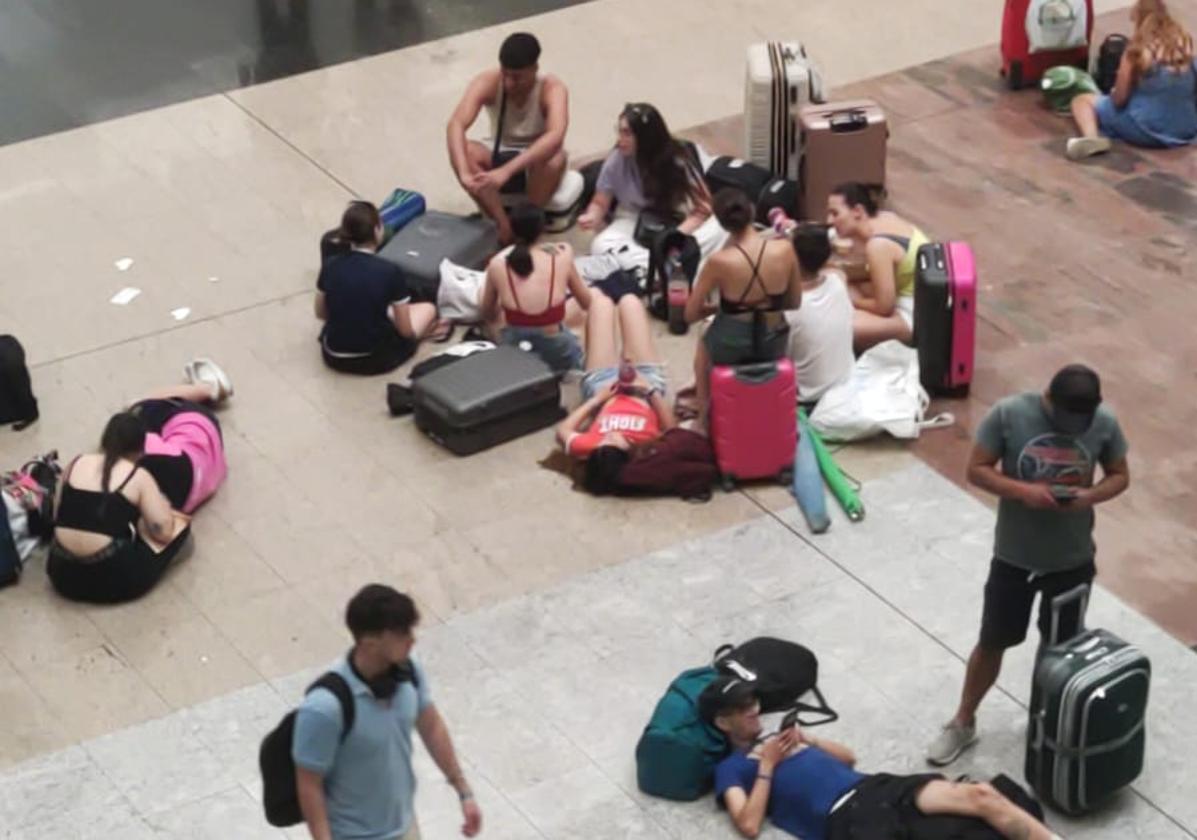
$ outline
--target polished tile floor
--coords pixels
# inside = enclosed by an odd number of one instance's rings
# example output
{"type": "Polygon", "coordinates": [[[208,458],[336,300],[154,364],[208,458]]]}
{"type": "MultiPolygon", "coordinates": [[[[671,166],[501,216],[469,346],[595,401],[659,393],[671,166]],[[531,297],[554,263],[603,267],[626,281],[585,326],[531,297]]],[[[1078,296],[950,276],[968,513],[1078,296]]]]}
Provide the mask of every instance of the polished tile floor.
{"type": "MultiPolygon", "coordinates": [[[[992,521],[991,511],[920,463],[866,483],[864,492],[878,514],[854,526],[839,515],[827,535],[811,539],[793,509],[767,515],[455,617],[420,632],[416,650],[428,673],[434,699],[447,718],[487,819],[485,836],[508,838],[729,838],[737,835],[709,798],[687,805],[651,799],[637,792],[632,754],[647,715],[667,682],[680,671],[706,662],[718,644],[764,634],[800,640],[819,654],[821,690],[840,716],[825,732],[855,747],[864,770],[920,772],[921,748],[953,706],[978,615],[992,521]]],[[[0,820],[14,840],[54,837],[270,838],[284,836],[258,818],[257,742],[321,669],[319,665],[230,692],[176,712],[0,771],[0,820]]],[[[1188,759],[1197,748],[1197,732],[1188,713],[1197,660],[1184,646],[1101,590],[1091,607],[1090,621],[1133,639],[1151,656],[1156,676],[1148,731],[1150,762],[1139,781],[1102,811],[1078,821],[1052,815],[1051,826],[1073,840],[1197,837],[1197,814],[1188,759]]],[[[952,768],[975,777],[1021,773],[1032,649],[1016,650],[980,715],[981,743],[952,768]]],[[[455,837],[460,822],[455,800],[421,749],[418,811],[425,837],[455,837]]],[[[763,837],[787,837],[771,828],[763,837]]]]}
{"type": "MultiPolygon", "coordinates": [[[[455,460],[385,413],[382,382],[332,377],[320,363],[310,311],[317,238],[354,194],[377,198],[398,184],[421,189],[436,208],[467,210],[443,159],[443,121],[463,86],[515,27],[534,29],[545,43],[544,67],[568,79],[574,91],[569,149],[589,155],[610,144],[614,116],[625,100],[655,100],[677,128],[708,126],[741,110],[744,45],[778,34],[777,3],[764,0],[706,4],[659,0],[652,9],[676,36],[668,47],[632,0],[596,0],[544,15],[0,147],[0,245],[7,259],[0,285],[0,332],[18,333],[29,352],[44,419],[24,433],[0,435],[0,459],[7,465],[50,447],[70,454],[93,445],[106,415],[152,388],[177,379],[183,362],[198,354],[213,354],[236,378],[237,396],[222,416],[231,463],[230,481],[196,521],[198,551],[146,600],[99,610],[60,602],[36,562],[19,586],[0,592],[0,799],[0,825],[17,836],[257,837],[252,747],[307,674],[346,647],[339,615],[347,596],[365,580],[386,579],[414,592],[429,619],[424,646],[442,699],[481,778],[498,836],[579,836],[603,813],[617,814],[622,836],[724,836],[707,811],[646,802],[630,793],[628,743],[668,675],[708,655],[715,639],[744,636],[770,615],[778,631],[812,639],[849,704],[862,682],[875,686],[877,706],[860,709],[861,736],[842,730],[879,764],[914,762],[929,731],[946,714],[975,620],[976,585],[988,546],[989,514],[956,486],[934,478],[902,445],[879,443],[845,449],[840,458],[866,486],[867,526],[837,525],[815,552],[767,512],[793,527],[792,502],[780,488],[757,487],[696,506],[670,501],[599,501],[575,492],[549,462],[551,436],[544,432],[470,459],[455,460]],[[633,648],[621,741],[603,745],[573,712],[578,690],[566,668],[546,684],[543,715],[554,722],[548,735],[526,720],[512,730],[551,747],[546,765],[530,763],[496,734],[492,715],[528,715],[508,672],[567,657],[580,634],[588,638],[588,663],[633,648]],[[629,612],[629,638],[540,623],[531,608],[583,591],[629,612]],[[820,592],[819,609],[874,616],[881,627],[859,640],[788,621],[784,597],[820,592]],[[925,510],[957,509],[966,524],[932,551],[908,540],[925,510]],[[923,638],[908,665],[857,660],[891,622],[896,638],[923,638]],[[705,558],[708,536],[713,557],[758,556],[742,596],[726,597],[725,567],[705,558]],[[463,699],[479,658],[496,697],[494,710],[471,712],[463,699]],[[923,615],[914,604],[939,574],[963,588],[923,615]],[[886,732],[865,728],[888,700],[887,684],[903,711],[886,732]],[[576,812],[551,812],[557,782],[578,791],[576,812]],[[915,704],[912,686],[940,688],[939,704],[915,704]],[[712,610],[736,619],[735,626],[694,628],[712,610]],[[142,290],[126,307],[108,303],[125,286],[142,290]],[[908,679],[925,661],[931,680],[908,679]],[[519,641],[530,634],[543,643],[533,652],[519,641]]],[[[977,0],[969,15],[944,15],[935,1],[813,0],[793,9],[785,28],[812,44],[833,85],[849,85],[989,45],[996,39],[1001,0],[977,0]]],[[[1088,829],[1103,837],[1131,825],[1144,837],[1182,837],[1196,822],[1178,794],[1190,780],[1176,764],[1185,752],[1158,746],[1138,794],[1088,829]]],[[[1190,744],[1194,727],[1174,713],[1169,696],[1193,683],[1181,646],[1105,594],[1099,600],[1100,620],[1144,643],[1161,665],[1153,709],[1165,744],[1190,744]]],[[[994,702],[992,748],[975,759],[1015,771],[1025,663],[1007,673],[1009,695],[994,702]]],[[[446,836],[453,825],[428,768],[420,806],[431,837],[446,836]]],[[[956,434],[927,435],[920,453],[949,475],[956,434]]],[[[674,385],[688,377],[690,342],[662,339],[674,385]]],[[[983,397],[1008,384],[993,368],[977,386],[983,397]]],[[[1111,506],[1128,539],[1139,525],[1111,506]]],[[[1174,526],[1185,540],[1192,535],[1182,514],[1174,526]]]]}
{"type": "Polygon", "coordinates": [[[0,145],[40,136],[202,96],[256,84],[581,3],[587,0],[439,0],[435,3],[404,0],[210,0],[183,2],[119,0],[97,3],[86,0],[10,0],[0,7],[0,99],[0,145]]]}

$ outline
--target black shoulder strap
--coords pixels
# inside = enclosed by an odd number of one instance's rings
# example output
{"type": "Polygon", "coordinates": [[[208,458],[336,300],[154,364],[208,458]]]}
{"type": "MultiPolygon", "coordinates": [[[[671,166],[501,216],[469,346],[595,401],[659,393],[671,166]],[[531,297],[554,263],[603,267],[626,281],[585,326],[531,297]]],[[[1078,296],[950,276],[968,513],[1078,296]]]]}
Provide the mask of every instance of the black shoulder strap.
{"type": "Polygon", "coordinates": [[[339,674],[333,671],[328,671],[308,687],[308,692],[318,688],[323,688],[331,692],[340,703],[343,723],[341,737],[342,743],[347,736],[355,723],[355,704],[352,692],[346,680],[339,674]]]}
{"type": "Polygon", "coordinates": [[[798,721],[802,726],[811,727],[826,724],[838,720],[838,714],[827,703],[818,687],[814,686],[810,690],[815,696],[818,702],[817,704],[809,704],[799,701],[794,703],[793,708],[799,712],[798,721]],[[803,713],[818,715],[819,719],[803,719],[803,713]]]}
{"type": "Polygon", "coordinates": [[[505,89],[503,83],[502,75],[500,75],[499,86],[499,90],[500,104],[492,152],[492,167],[497,159],[501,145],[503,126],[505,117],[506,103],[505,89]]]}

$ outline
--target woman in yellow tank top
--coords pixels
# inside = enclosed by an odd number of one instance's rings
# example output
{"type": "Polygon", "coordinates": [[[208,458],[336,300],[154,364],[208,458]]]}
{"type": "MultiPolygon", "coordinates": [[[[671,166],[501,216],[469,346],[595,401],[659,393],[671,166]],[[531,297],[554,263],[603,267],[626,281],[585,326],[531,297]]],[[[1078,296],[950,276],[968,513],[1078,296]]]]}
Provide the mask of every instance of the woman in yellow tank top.
{"type": "Polygon", "coordinates": [[[930,240],[919,228],[893,212],[879,210],[876,199],[867,187],[856,182],[837,186],[829,196],[827,221],[834,227],[837,238],[847,242],[851,251],[858,259],[863,257],[865,272],[850,279],[849,290],[854,307],[854,345],[858,353],[883,341],[894,339],[910,344],[913,338],[913,298],[918,248],[930,240]]]}

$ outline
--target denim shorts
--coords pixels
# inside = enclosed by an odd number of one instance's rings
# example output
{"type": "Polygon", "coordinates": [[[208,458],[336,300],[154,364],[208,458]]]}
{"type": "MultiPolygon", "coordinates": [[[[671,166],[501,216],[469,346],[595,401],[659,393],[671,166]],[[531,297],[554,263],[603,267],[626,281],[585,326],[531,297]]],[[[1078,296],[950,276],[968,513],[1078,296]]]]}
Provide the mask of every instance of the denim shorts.
{"type": "Polygon", "coordinates": [[[564,326],[557,332],[546,333],[542,327],[528,327],[508,326],[503,329],[501,337],[501,344],[518,347],[524,343],[558,374],[571,370],[581,370],[584,366],[584,352],[576,335],[564,326]]]}
{"type": "MultiPolygon", "coordinates": [[[[619,366],[609,366],[588,371],[581,381],[580,388],[582,397],[587,400],[618,379],[619,373],[619,366]]],[[[664,394],[667,386],[663,366],[659,363],[642,363],[634,366],[639,376],[648,382],[650,386],[664,394]]]]}
{"type": "Polygon", "coordinates": [[[1109,95],[1103,95],[1098,97],[1095,107],[1100,133],[1108,138],[1120,140],[1135,146],[1147,148],[1159,148],[1167,145],[1144,130],[1130,114],[1129,109],[1117,109],[1109,95]]]}

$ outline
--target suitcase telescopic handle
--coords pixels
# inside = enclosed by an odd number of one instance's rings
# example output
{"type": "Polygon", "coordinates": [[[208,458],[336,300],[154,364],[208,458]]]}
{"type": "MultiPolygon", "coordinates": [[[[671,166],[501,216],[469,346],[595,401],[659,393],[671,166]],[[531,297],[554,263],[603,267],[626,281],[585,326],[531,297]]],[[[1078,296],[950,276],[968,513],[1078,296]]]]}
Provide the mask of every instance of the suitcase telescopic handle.
{"type": "Polygon", "coordinates": [[[868,126],[868,118],[864,111],[859,109],[832,114],[828,121],[830,130],[835,133],[845,133],[863,130],[868,126]]]}

